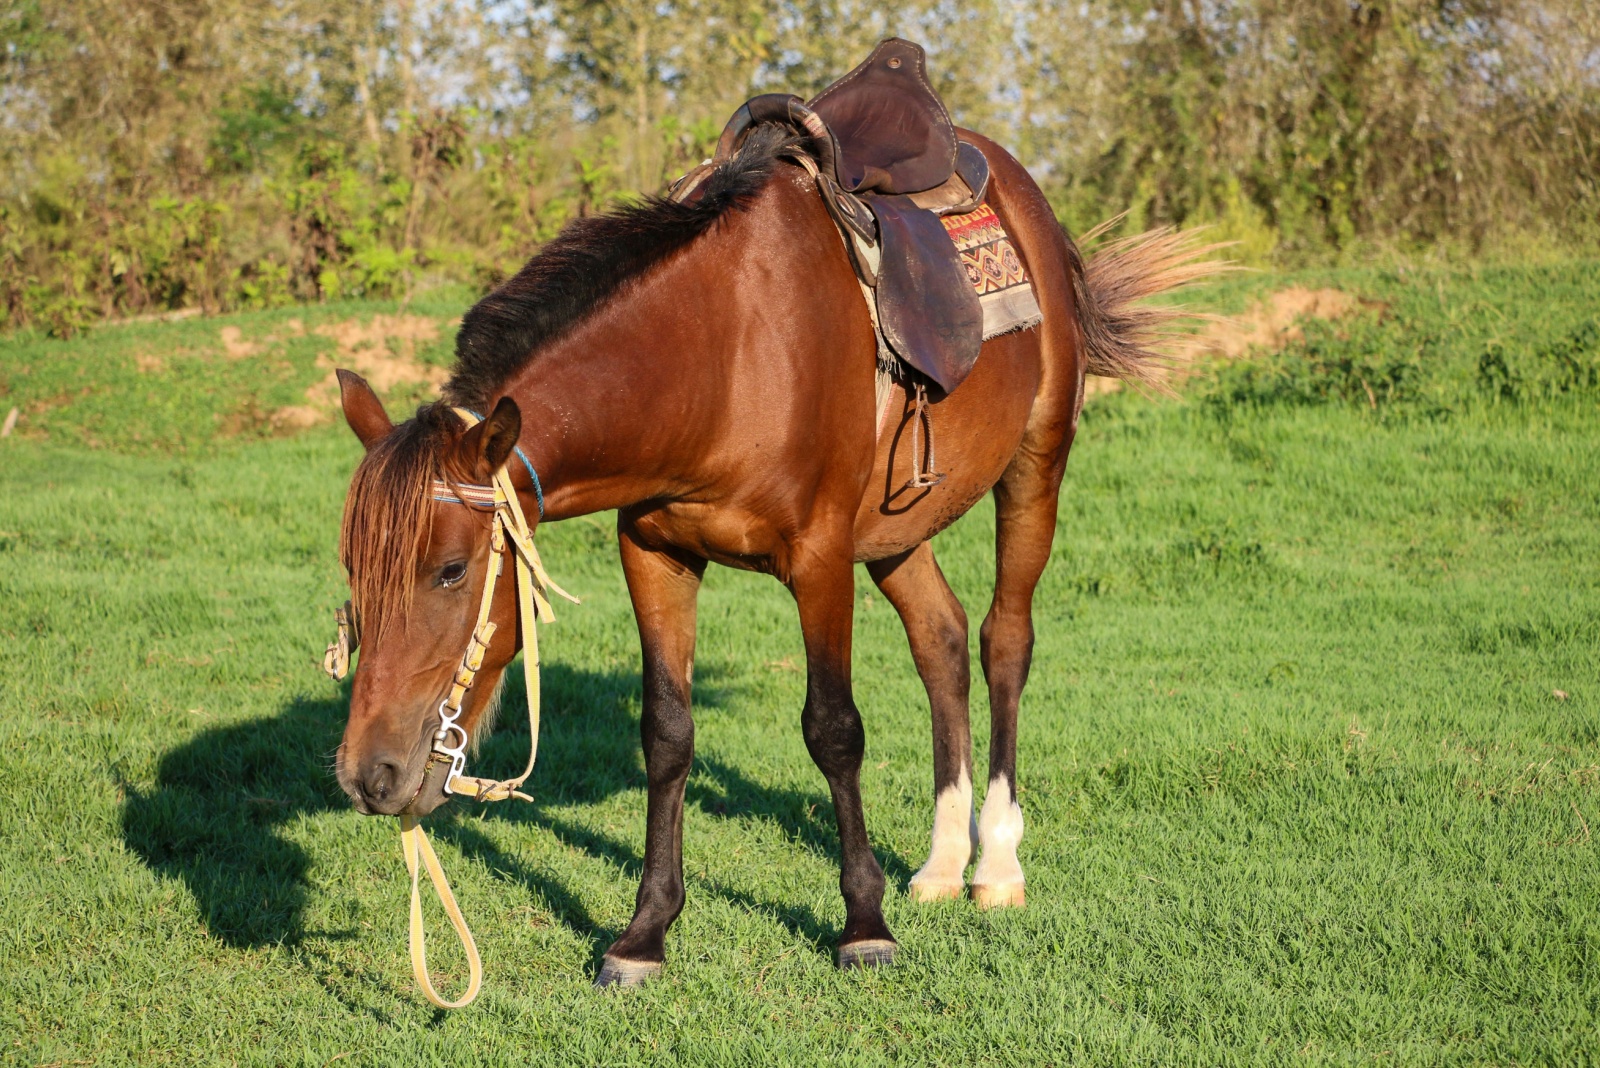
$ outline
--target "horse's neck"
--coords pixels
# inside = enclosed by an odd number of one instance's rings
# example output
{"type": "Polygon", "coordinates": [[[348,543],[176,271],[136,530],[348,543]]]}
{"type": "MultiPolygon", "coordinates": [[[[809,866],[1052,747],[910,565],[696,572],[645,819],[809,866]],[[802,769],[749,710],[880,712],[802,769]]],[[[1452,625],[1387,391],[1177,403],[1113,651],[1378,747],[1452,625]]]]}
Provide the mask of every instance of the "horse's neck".
{"type": "Polygon", "coordinates": [[[539,353],[507,383],[507,391],[523,412],[521,443],[539,473],[544,492],[546,519],[562,519],[679,494],[692,476],[681,457],[688,427],[710,432],[725,391],[726,374],[712,366],[716,354],[698,350],[685,327],[681,300],[674,298],[674,287],[648,280],[539,353]]]}
{"type": "Polygon", "coordinates": [[[683,499],[748,461],[747,452],[763,439],[793,437],[793,432],[762,423],[779,416],[762,405],[775,380],[822,381],[839,378],[827,361],[870,370],[874,343],[866,317],[836,314],[861,298],[832,220],[808,185],[778,178],[755,200],[610,301],[540,352],[508,380],[506,390],[523,412],[521,443],[541,474],[547,518],[560,519],[652,500],[683,499]],[[817,320],[802,328],[795,320],[804,313],[817,320]],[[785,329],[768,329],[774,319],[788,320],[785,329]]]}

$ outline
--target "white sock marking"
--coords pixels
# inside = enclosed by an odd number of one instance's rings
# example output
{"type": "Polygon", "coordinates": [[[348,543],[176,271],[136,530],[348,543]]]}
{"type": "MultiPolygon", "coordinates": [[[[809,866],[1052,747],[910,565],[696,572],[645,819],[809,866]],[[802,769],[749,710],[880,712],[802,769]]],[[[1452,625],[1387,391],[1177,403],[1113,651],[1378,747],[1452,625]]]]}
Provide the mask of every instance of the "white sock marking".
{"type": "Polygon", "coordinates": [[[1013,801],[1007,780],[1001,775],[990,782],[978,824],[982,853],[972,880],[973,886],[994,887],[1021,885],[1025,880],[1016,853],[1024,828],[1021,806],[1013,801]]]}
{"type": "Polygon", "coordinates": [[[956,783],[941,790],[936,799],[930,853],[927,862],[911,880],[913,885],[930,891],[953,888],[958,891],[963,884],[963,875],[978,846],[978,829],[973,817],[972,788],[968,770],[963,767],[956,783]]]}

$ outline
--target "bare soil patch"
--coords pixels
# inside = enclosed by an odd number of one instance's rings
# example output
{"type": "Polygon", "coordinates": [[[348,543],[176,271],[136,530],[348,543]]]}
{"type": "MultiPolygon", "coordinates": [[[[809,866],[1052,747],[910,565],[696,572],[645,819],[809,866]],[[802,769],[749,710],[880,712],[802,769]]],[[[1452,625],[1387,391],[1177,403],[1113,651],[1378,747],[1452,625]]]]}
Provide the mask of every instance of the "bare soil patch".
{"type": "Polygon", "coordinates": [[[1219,319],[1201,331],[1198,353],[1233,359],[1245,356],[1253,350],[1275,352],[1296,341],[1303,339],[1302,323],[1307,320],[1336,320],[1361,310],[1382,307],[1380,302],[1367,301],[1338,289],[1326,288],[1312,290],[1302,287],[1291,287],[1272,294],[1254,304],[1241,315],[1219,319]]]}
{"type": "Polygon", "coordinates": [[[226,357],[231,360],[239,360],[256,356],[264,350],[265,346],[262,342],[245,339],[240,328],[235,325],[228,325],[220,328],[219,337],[226,357]]]}
{"type": "Polygon", "coordinates": [[[361,374],[381,396],[399,387],[422,384],[438,388],[449,377],[445,368],[419,362],[416,357],[417,344],[438,340],[441,322],[421,315],[376,315],[367,321],[353,319],[317,326],[312,332],[335,342],[335,354],[318,357],[317,364],[328,373],[306,390],[306,404],[282,407],[271,415],[271,425],[278,430],[302,430],[328,421],[337,407],[339,392],[336,370],[343,367],[361,374]]]}
{"type": "MultiPolygon", "coordinates": [[[[1331,288],[1312,289],[1294,286],[1273,293],[1257,301],[1240,315],[1210,318],[1180,358],[1180,364],[1186,359],[1198,357],[1242,358],[1253,353],[1274,353],[1303,338],[1302,324],[1309,320],[1336,320],[1364,310],[1382,310],[1387,305],[1331,288]]],[[[1117,391],[1123,386],[1120,380],[1091,375],[1086,379],[1085,394],[1087,398],[1117,391]]],[[[1169,377],[1170,384],[1179,385],[1184,376],[1181,366],[1169,377]]]]}

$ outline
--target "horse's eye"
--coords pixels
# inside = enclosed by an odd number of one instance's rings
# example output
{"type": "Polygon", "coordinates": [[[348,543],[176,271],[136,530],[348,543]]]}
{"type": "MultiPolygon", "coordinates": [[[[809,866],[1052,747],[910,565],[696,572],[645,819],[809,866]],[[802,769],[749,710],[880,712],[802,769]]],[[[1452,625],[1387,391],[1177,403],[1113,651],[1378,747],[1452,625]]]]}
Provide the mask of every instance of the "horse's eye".
{"type": "Polygon", "coordinates": [[[437,582],[439,586],[448,588],[457,584],[465,577],[467,570],[467,564],[463,561],[457,561],[446,565],[440,570],[437,582]]]}

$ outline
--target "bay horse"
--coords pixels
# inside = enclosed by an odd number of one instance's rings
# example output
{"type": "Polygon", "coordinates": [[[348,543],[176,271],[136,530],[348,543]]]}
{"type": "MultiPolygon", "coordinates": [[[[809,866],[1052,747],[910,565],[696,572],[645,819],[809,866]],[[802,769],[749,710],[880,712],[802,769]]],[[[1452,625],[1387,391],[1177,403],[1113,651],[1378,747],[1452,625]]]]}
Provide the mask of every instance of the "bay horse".
{"type": "MultiPolygon", "coordinates": [[[[343,415],[366,450],[348,492],[339,546],[362,629],[362,650],[336,765],[338,780],[361,813],[423,815],[448,799],[428,761],[439,706],[494,567],[489,525],[473,510],[435,499],[432,482],[485,484],[504,465],[531,525],[615,509],[623,568],[643,648],[641,738],[647,775],[646,849],[633,919],[605,953],[597,984],[640,982],[661,969],[668,930],[685,903],[680,824],[695,740],[691,706],[697,591],[708,562],[768,573],[789,588],[797,607],[806,657],[807,692],[800,718],[805,744],[827,783],[837,823],[846,918],[837,946],[840,967],[888,963],[897,946],[880,910],[886,880],[870,848],[858,781],[865,736],[850,684],[855,562],[861,562],[902,619],[932,713],[934,806],[930,854],[908,888],[919,901],[959,896],[975,853],[970,895],[982,907],[1023,905],[1025,876],[1016,855],[1024,824],[1016,786],[1017,718],[1034,642],[1031,603],[1055,534],[1059,490],[1090,373],[1144,381],[1156,373],[1164,324],[1177,313],[1135,302],[1217,271],[1188,236],[1164,230],[1107,243],[1086,263],[1026,170],[998,144],[969,131],[959,133],[991,161],[989,202],[1020,251],[1044,317],[1039,325],[990,339],[965,384],[927,408],[947,478],[917,486],[904,435],[916,414],[912,394],[895,384],[888,431],[880,433],[875,400],[877,339],[862,292],[812,174],[789,161],[790,131],[762,127],[711,173],[692,204],[660,199],[574,222],[464,316],[444,397],[396,426],[362,378],[340,370],[343,415]],[[929,540],[992,491],[996,502],[996,583],[979,637],[992,714],[988,786],[978,818],[972,808],[968,619],[937,565],[929,540]],[[487,414],[470,427],[454,408],[487,414]]],[[[511,588],[494,599],[496,630],[460,714],[474,738],[489,727],[504,671],[523,643],[511,588]]]]}

